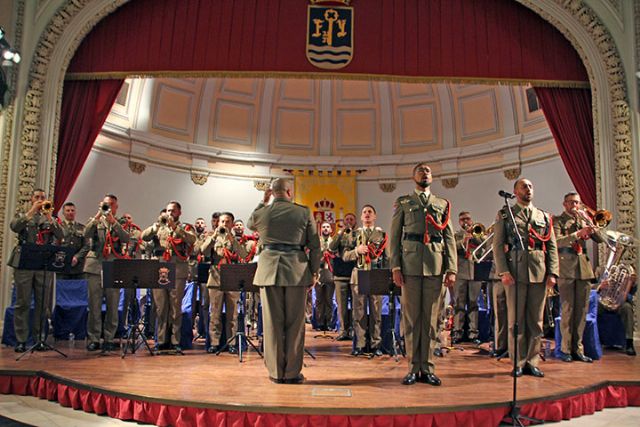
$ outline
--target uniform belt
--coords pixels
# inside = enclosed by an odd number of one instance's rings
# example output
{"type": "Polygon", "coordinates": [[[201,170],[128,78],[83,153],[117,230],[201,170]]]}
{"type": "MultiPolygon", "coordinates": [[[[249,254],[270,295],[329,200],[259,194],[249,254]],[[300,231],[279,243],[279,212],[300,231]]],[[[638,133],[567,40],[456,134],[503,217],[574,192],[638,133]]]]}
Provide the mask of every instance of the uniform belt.
{"type": "Polygon", "coordinates": [[[285,252],[304,251],[304,246],[300,245],[286,244],[265,244],[264,247],[266,249],[280,251],[285,252]]]}
{"type": "MultiPolygon", "coordinates": [[[[405,233],[403,236],[403,240],[405,240],[423,242],[424,238],[424,234],[409,233],[405,233]]],[[[442,237],[440,236],[430,236],[430,242],[437,243],[441,243],[442,241],[442,237]]]]}
{"type": "Polygon", "coordinates": [[[570,254],[577,255],[577,253],[573,248],[569,247],[562,247],[557,249],[558,253],[566,253],[570,254]]]}
{"type": "MultiPolygon", "coordinates": [[[[542,243],[538,242],[536,242],[533,248],[532,248],[525,244],[525,245],[529,251],[534,250],[543,250],[543,248],[542,243]]],[[[515,249],[517,247],[519,247],[519,244],[518,246],[511,244],[508,245],[508,250],[511,251],[515,249]]]]}

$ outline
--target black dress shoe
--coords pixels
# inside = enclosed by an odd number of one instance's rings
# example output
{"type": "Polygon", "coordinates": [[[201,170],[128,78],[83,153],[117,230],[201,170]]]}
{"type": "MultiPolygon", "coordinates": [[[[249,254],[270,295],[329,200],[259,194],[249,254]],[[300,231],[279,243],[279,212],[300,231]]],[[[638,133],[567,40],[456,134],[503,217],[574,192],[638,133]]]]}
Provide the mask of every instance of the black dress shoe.
{"type": "Polygon", "coordinates": [[[429,373],[421,373],[421,374],[418,380],[419,382],[429,384],[433,386],[439,386],[441,385],[441,381],[435,374],[429,373]]]}
{"type": "Polygon", "coordinates": [[[473,339],[471,341],[474,345],[478,346],[483,343],[482,342],[480,339],[477,338],[473,339]]]}
{"type": "Polygon", "coordinates": [[[274,383],[278,384],[282,384],[285,382],[283,381],[285,380],[276,378],[270,377],[269,376],[269,380],[274,383]]]}
{"type": "Polygon", "coordinates": [[[544,373],[538,368],[527,364],[523,370],[523,373],[529,375],[540,378],[544,377],[544,373]]]}
{"type": "Polygon", "coordinates": [[[339,335],[338,335],[336,339],[338,341],[347,341],[352,339],[347,333],[343,333],[339,335]]]}
{"type": "Polygon", "coordinates": [[[383,356],[383,353],[381,349],[380,348],[376,348],[373,352],[374,356],[380,357],[383,356]]]}
{"type": "Polygon", "coordinates": [[[228,348],[228,352],[231,354],[238,354],[238,351],[236,347],[234,346],[229,346],[228,348]]]}
{"type": "Polygon", "coordinates": [[[26,352],[26,344],[24,343],[17,343],[14,349],[15,352],[18,353],[22,353],[26,352]]]}
{"type": "Polygon", "coordinates": [[[521,368],[516,368],[511,372],[511,376],[516,377],[522,377],[523,373],[523,369],[521,368]]]}
{"type": "Polygon", "coordinates": [[[173,345],[173,346],[172,350],[176,353],[180,354],[184,354],[183,353],[182,349],[180,345],[173,345]]]}
{"type": "Polygon", "coordinates": [[[587,363],[592,363],[593,361],[593,359],[583,354],[573,353],[572,352],[571,358],[572,356],[573,360],[579,361],[587,363]]]}
{"type": "Polygon", "coordinates": [[[416,383],[417,379],[417,374],[413,373],[409,373],[403,378],[402,383],[404,385],[412,385],[416,383]]]}
{"type": "Polygon", "coordinates": [[[564,362],[571,362],[573,361],[573,357],[569,354],[564,353],[560,356],[560,360],[562,360],[564,362]]]}
{"type": "Polygon", "coordinates": [[[44,343],[42,342],[40,342],[35,345],[34,350],[40,352],[48,351],[48,349],[44,343]]]}
{"type": "Polygon", "coordinates": [[[283,380],[285,384],[301,384],[304,382],[305,378],[303,374],[298,374],[295,378],[287,379],[285,379],[283,380]]]}
{"type": "Polygon", "coordinates": [[[219,348],[217,346],[212,345],[207,348],[207,353],[212,354],[218,353],[217,352],[219,348]]]}
{"type": "Polygon", "coordinates": [[[105,342],[102,347],[104,352],[110,352],[115,350],[115,344],[112,342],[105,342]]]}
{"type": "Polygon", "coordinates": [[[90,342],[86,347],[87,351],[92,352],[92,351],[96,351],[100,349],[100,343],[98,342],[90,342]]]}
{"type": "Polygon", "coordinates": [[[358,356],[363,354],[363,348],[359,347],[357,347],[353,349],[351,353],[352,356],[358,356]]]}
{"type": "Polygon", "coordinates": [[[452,344],[460,344],[462,341],[463,340],[459,337],[453,337],[451,341],[452,344]]]}
{"type": "Polygon", "coordinates": [[[500,357],[504,355],[509,351],[506,349],[496,349],[491,353],[491,357],[500,357]]]}
{"type": "Polygon", "coordinates": [[[633,345],[631,344],[632,345],[627,345],[625,349],[625,353],[630,356],[636,356],[636,351],[633,345]]]}
{"type": "Polygon", "coordinates": [[[439,357],[444,357],[444,356],[443,352],[441,348],[435,348],[433,352],[434,356],[439,357]]]}

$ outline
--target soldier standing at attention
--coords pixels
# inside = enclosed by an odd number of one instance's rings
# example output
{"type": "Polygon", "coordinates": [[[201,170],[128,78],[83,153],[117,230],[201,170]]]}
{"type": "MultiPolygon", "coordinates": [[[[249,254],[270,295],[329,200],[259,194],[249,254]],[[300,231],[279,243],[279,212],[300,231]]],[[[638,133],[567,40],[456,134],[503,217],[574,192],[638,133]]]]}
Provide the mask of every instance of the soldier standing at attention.
{"type": "Polygon", "coordinates": [[[332,225],[328,222],[323,222],[321,226],[320,245],[323,252],[323,261],[319,273],[319,280],[315,287],[316,296],[315,307],[316,320],[318,329],[324,331],[329,331],[333,314],[333,296],[335,288],[331,264],[331,255],[329,248],[332,241],[332,225]]]}
{"type": "Polygon", "coordinates": [[[559,272],[556,240],[550,215],[534,206],[532,202],[534,194],[533,184],[527,179],[521,178],[514,183],[514,191],[518,203],[512,208],[519,233],[525,246],[524,253],[518,253],[517,248],[519,241],[514,230],[505,207],[500,210],[494,229],[495,233],[492,243],[496,272],[504,286],[507,299],[509,331],[508,347],[511,360],[516,366],[511,375],[518,376],[525,374],[543,378],[543,372],[538,368],[540,347],[543,330],[543,316],[547,287],[552,288],[555,284],[559,272]],[[514,352],[514,323],[519,325],[517,338],[518,352],[514,352]],[[516,307],[515,287],[518,286],[518,299],[516,307]]]}
{"type": "Polygon", "coordinates": [[[558,286],[561,302],[561,317],[560,326],[562,334],[561,349],[562,353],[561,360],[568,362],[575,360],[589,363],[593,360],[584,354],[582,339],[585,326],[591,288],[590,281],[595,278],[591,265],[586,252],[586,241],[592,239],[600,244],[606,241],[592,224],[588,224],[579,195],[573,191],[564,196],[563,206],[565,211],[552,219],[557,242],[559,259],[559,271],[558,286]]]}
{"type": "Polygon", "coordinates": [[[41,210],[46,200],[46,193],[41,189],[34,189],[31,196],[31,207],[27,212],[18,214],[10,223],[10,229],[18,235],[18,245],[14,247],[8,264],[14,268],[14,277],[16,296],[16,300],[14,308],[14,326],[17,343],[14,351],[23,354],[26,350],[26,343],[29,333],[29,312],[32,299],[35,295],[35,307],[33,323],[33,336],[38,337],[41,331],[42,319],[46,312],[41,312],[45,302],[49,300],[49,295],[52,285],[53,274],[49,273],[45,279],[45,271],[35,270],[18,269],[20,263],[21,249],[22,244],[52,244],[55,238],[59,239],[63,238],[63,232],[59,225],[52,217],[52,209],[45,211],[41,210]]]}
{"type": "Polygon", "coordinates": [[[57,274],[57,278],[64,280],[78,280],[84,278],[83,270],[86,256],[89,251],[88,239],[85,238],[84,234],[85,226],[75,221],[76,215],[76,208],[73,202],[68,202],[63,205],[63,219],[60,223],[64,236],[60,241],[60,246],[72,247],[75,251],[71,265],[71,271],[67,274],[61,273],[57,274]]]}
{"type": "Polygon", "coordinates": [[[253,212],[248,222],[248,228],[259,232],[260,240],[264,248],[259,258],[254,284],[260,287],[260,295],[263,306],[264,344],[264,357],[271,381],[276,383],[299,384],[305,381],[301,371],[303,365],[305,324],[304,304],[307,288],[313,284],[320,266],[321,257],[320,242],[317,234],[316,225],[308,208],[291,202],[293,195],[292,181],[284,179],[276,179],[269,190],[265,191],[263,200],[253,212]],[[274,199],[271,204],[267,205],[273,193],[274,199]]]}
{"type": "Polygon", "coordinates": [[[433,352],[430,345],[436,340],[436,335],[442,286],[452,287],[456,281],[457,259],[454,232],[450,217],[451,207],[448,201],[432,194],[430,188],[433,179],[430,167],[426,164],[420,163],[413,168],[413,176],[415,188],[413,193],[398,198],[395,203],[392,220],[390,246],[391,257],[390,262],[394,283],[403,288],[401,297],[402,315],[409,372],[401,382],[406,385],[412,385],[419,381],[438,387],[442,381],[434,374],[433,352]]]}
{"type": "Polygon", "coordinates": [[[344,226],[332,240],[329,246],[329,250],[335,253],[333,268],[336,298],[338,307],[338,314],[340,325],[339,336],[335,339],[338,341],[347,341],[352,339],[350,333],[351,323],[349,319],[349,313],[348,300],[351,293],[350,287],[350,283],[352,271],[355,266],[355,262],[351,261],[346,263],[342,261],[343,257],[345,251],[354,250],[356,237],[355,235],[356,219],[355,214],[349,213],[344,216],[343,224],[344,226]]]}

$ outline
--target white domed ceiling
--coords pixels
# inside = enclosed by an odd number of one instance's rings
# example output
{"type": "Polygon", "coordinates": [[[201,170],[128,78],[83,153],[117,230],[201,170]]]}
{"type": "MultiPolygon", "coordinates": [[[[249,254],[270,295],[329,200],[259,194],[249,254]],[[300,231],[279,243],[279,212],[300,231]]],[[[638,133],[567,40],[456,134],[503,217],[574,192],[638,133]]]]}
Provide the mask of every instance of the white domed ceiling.
{"type": "Polygon", "coordinates": [[[489,170],[506,170],[558,156],[552,137],[532,90],[524,86],[502,86],[411,83],[347,80],[213,78],[209,79],[132,79],[127,81],[94,148],[128,157],[133,168],[150,163],[206,174],[264,177],[289,169],[360,170],[365,178],[390,179],[409,176],[411,168],[419,159],[431,162],[437,175],[442,178],[489,170]]]}

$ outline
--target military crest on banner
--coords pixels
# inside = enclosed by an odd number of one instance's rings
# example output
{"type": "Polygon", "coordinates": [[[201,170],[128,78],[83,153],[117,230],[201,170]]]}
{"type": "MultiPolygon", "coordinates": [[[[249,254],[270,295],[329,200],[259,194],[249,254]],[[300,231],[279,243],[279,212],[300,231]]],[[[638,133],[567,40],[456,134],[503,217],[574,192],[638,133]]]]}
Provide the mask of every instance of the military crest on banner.
{"type": "Polygon", "coordinates": [[[308,7],[306,56],[311,64],[321,69],[341,69],[351,62],[353,55],[353,24],[354,12],[353,7],[348,7],[352,0],[311,0],[308,7]]]}
{"type": "Polygon", "coordinates": [[[170,284],[170,279],[169,277],[170,269],[165,267],[161,267],[158,271],[158,281],[157,283],[162,286],[165,286],[170,284]]]}
{"type": "Polygon", "coordinates": [[[335,203],[325,198],[314,203],[314,207],[313,216],[317,226],[319,230],[323,222],[327,222],[331,224],[333,228],[335,228],[336,220],[336,215],[334,210],[335,206],[335,203]]]}

